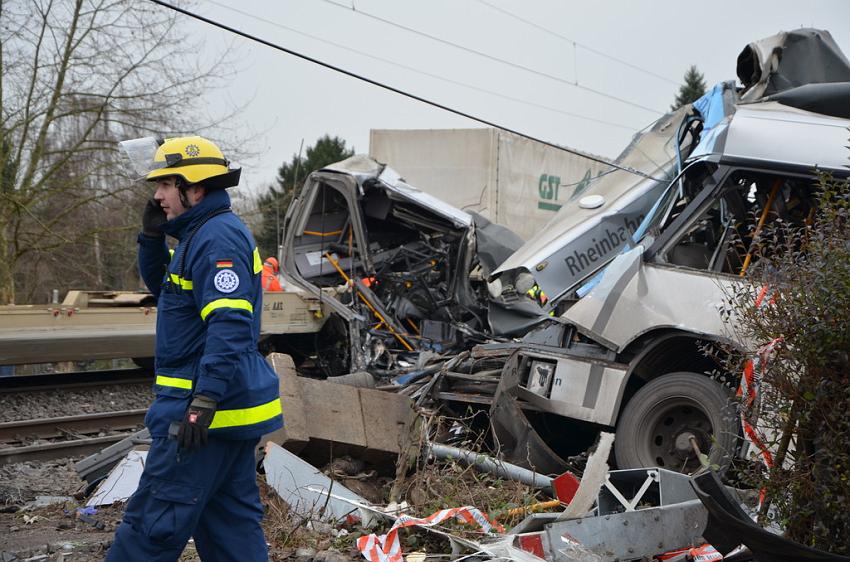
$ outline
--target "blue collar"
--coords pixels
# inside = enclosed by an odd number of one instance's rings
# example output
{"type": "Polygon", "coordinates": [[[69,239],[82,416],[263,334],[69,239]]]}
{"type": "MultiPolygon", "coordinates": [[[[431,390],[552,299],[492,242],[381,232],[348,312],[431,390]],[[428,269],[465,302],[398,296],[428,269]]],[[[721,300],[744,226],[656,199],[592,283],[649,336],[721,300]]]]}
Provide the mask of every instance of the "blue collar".
{"type": "Polygon", "coordinates": [[[223,189],[216,189],[214,190],[209,190],[201,201],[196,205],[190,208],[177,217],[166,222],[162,228],[163,232],[179,240],[199,221],[209,214],[223,208],[229,208],[231,204],[228,193],[223,189]]]}

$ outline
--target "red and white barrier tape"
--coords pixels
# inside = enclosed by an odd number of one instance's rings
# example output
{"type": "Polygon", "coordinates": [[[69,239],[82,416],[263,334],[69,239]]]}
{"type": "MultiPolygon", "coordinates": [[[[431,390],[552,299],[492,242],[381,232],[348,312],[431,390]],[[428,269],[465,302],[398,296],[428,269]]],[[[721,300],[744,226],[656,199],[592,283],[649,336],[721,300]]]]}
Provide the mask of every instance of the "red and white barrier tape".
{"type": "Polygon", "coordinates": [[[714,547],[709,544],[705,544],[698,547],[681,549],[667,552],[656,557],[663,562],[680,556],[686,554],[695,562],[711,562],[723,560],[723,555],[718,552],[714,547]]]}
{"type": "MultiPolygon", "coordinates": [[[[748,419],[754,414],[755,406],[760,386],[768,365],[768,361],[773,354],[776,347],[784,340],[781,336],[772,340],[758,349],[755,358],[746,361],[739,386],[736,394],[742,401],[740,412],[741,423],[744,431],[745,439],[758,450],[764,464],[768,469],[772,468],[774,463],[772,455],[760,436],[753,423],[748,419]]],[[[769,288],[766,283],[760,290],[754,302],[757,309],[774,304],[774,297],[770,293],[769,288]]],[[[765,490],[761,489],[759,495],[759,508],[764,500],[765,490]]]]}
{"type": "Polygon", "coordinates": [[[361,537],[357,541],[358,548],[365,559],[371,562],[404,562],[398,535],[399,529],[415,525],[425,527],[434,526],[449,518],[455,518],[466,523],[478,525],[486,534],[494,530],[498,532],[505,532],[501,525],[492,523],[487,516],[475,507],[466,506],[462,507],[441,510],[424,519],[403,515],[399,516],[396,521],[386,534],[380,536],[373,534],[361,537]]]}

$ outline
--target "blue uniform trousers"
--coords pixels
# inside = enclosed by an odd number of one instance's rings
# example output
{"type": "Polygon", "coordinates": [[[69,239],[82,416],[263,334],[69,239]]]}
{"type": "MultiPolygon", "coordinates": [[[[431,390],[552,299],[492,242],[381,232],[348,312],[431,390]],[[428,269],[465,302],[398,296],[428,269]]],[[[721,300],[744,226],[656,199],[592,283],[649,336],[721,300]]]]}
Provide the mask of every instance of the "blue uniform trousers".
{"type": "Polygon", "coordinates": [[[193,453],[178,452],[176,440],[155,437],[150,448],[139,487],[127,504],[123,520],[116,532],[115,540],[107,555],[106,562],[172,562],[178,559],[190,537],[194,537],[196,548],[203,562],[268,562],[268,551],[260,523],[264,514],[257,487],[254,453],[258,440],[225,440],[210,436],[208,443],[193,453]]]}

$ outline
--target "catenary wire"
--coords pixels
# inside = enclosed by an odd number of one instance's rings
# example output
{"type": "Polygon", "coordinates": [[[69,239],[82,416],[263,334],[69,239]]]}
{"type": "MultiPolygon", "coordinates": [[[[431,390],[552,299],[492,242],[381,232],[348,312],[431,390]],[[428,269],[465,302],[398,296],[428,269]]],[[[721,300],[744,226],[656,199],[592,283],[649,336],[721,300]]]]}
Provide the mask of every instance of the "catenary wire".
{"type": "Polygon", "coordinates": [[[616,163],[601,157],[559,145],[470,114],[409,92],[342,68],[261,38],[167,2],[163,0],[149,0],[150,2],[242,37],[345,75],[454,114],[519,136],[568,153],[572,154],[634,174],[639,176],[657,181],[662,181],[642,171],[616,163]]]}
{"type": "Polygon", "coordinates": [[[406,31],[429,39],[476,55],[511,67],[559,82],[634,107],[658,114],[663,114],[664,112],[634,102],[570,80],[541,71],[476,50],[418,30],[361,10],[341,4],[333,0],[322,0],[326,3],[406,31]]]}
{"type": "Polygon", "coordinates": [[[207,0],[208,3],[244,16],[332,46],[375,60],[432,78],[510,101],[523,104],[575,118],[628,130],[634,132],[636,128],[622,124],[586,116],[520,98],[510,96],[484,88],[435,74],[372,54],[326,39],[307,33],[224,4],[215,0],[207,0]]]}
{"type": "Polygon", "coordinates": [[[613,61],[633,69],[680,87],[681,83],[672,79],[603,52],[558,33],[527,19],[493,4],[485,0],[472,0],[490,8],[553,36],[563,40],[594,54],[613,61]]]}

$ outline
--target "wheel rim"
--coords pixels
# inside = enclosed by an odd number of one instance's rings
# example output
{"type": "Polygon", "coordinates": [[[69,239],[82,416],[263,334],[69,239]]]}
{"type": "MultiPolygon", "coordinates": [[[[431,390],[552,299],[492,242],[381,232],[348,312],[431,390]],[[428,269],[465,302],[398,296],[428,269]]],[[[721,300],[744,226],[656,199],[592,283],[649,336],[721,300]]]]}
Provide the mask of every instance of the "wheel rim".
{"type": "Polygon", "coordinates": [[[682,472],[691,472],[699,468],[701,464],[693,445],[696,444],[700,452],[707,455],[711,447],[714,430],[710,419],[697,402],[684,397],[674,397],[661,402],[651,409],[640,423],[638,435],[643,435],[639,449],[639,456],[646,466],[656,466],[682,472]]]}

